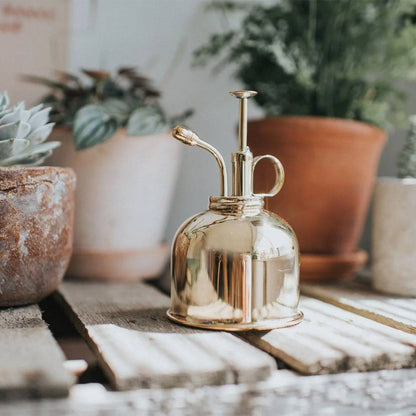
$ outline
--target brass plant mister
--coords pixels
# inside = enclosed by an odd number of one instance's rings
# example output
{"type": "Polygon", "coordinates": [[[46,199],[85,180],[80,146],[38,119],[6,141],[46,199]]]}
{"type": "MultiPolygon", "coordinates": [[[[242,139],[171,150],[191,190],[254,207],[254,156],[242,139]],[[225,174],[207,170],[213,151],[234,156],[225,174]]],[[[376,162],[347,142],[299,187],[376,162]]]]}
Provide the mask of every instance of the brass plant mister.
{"type": "Polygon", "coordinates": [[[263,209],[264,198],[276,195],[282,187],[284,179],[284,170],[279,160],[272,155],[253,156],[247,144],[247,99],[256,95],[256,91],[233,91],[232,95],[240,100],[239,113],[239,150],[232,154],[232,194],[228,196],[226,167],[222,156],[214,147],[203,141],[192,131],[180,126],[175,127],[172,133],[173,137],[188,145],[200,147],[209,151],[216,159],[219,166],[221,182],[220,195],[210,197],[209,209],[188,219],[178,230],[173,243],[171,265],[171,307],[167,313],[170,320],[190,326],[227,331],[266,330],[294,325],[302,321],[303,315],[298,309],[299,297],[299,255],[297,239],[291,227],[280,217],[263,209]],[[276,174],[275,186],[266,194],[253,194],[253,176],[256,165],[261,159],[268,159],[273,163],[276,174]]]}

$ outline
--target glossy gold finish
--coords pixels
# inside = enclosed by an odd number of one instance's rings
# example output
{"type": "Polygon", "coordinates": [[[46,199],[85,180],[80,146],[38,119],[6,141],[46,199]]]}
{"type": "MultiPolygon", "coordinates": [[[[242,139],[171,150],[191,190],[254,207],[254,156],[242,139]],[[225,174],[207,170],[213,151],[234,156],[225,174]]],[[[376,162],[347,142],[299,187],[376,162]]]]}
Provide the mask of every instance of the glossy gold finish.
{"type": "Polygon", "coordinates": [[[173,136],[187,144],[200,146],[211,152],[216,158],[220,167],[224,192],[221,196],[210,198],[209,209],[192,217],[183,224],[176,234],[172,249],[171,270],[172,274],[171,307],[167,316],[174,321],[187,325],[203,328],[234,331],[243,331],[251,329],[263,330],[284,327],[296,324],[302,320],[303,314],[298,310],[299,292],[299,252],[296,236],[288,224],[279,217],[263,209],[263,197],[275,195],[280,189],[284,180],[284,170],[278,159],[269,155],[253,157],[246,143],[247,99],[256,93],[249,91],[239,91],[231,93],[240,99],[240,142],[239,151],[232,154],[233,176],[233,196],[226,196],[226,172],[221,155],[211,146],[199,139],[195,133],[182,127],[174,128],[173,136]],[[256,163],[267,157],[274,165],[276,173],[276,185],[266,194],[253,194],[252,179],[256,163]]]}
{"type": "Polygon", "coordinates": [[[271,160],[273,164],[275,169],[276,179],[275,183],[271,190],[267,193],[259,194],[253,194],[260,197],[271,197],[276,195],[281,189],[283,187],[285,176],[283,165],[281,163],[277,158],[271,155],[262,155],[254,158],[252,169],[252,175],[254,175],[254,170],[257,164],[260,160],[267,159],[271,160]]]}
{"type": "Polygon", "coordinates": [[[248,147],[244,151],[232,153],[231,157],[232,163],[232,196],[250,196],[253,191],[253,182],[252,178],[253,164],[253,156],[248,147]]]}
{"type": "Polygon", "coordinates": [[[187,145],[200,147],[210,152],[215,158],[218,164],[220,172],[220,195],[225,196],[228,194],[227,177],[227,172],[225,163],[223,158],[221,154],[213,146],[199,138],[196,133],[192,131],[181,126],[176,126],[172,132],[173,137],[187,145]]]}
{"type": "Polygon", "coordinates": [[[238,151],[232,154],[232,167],[233,171],[232,192],[233,196],[250,196],[253,191],[252,178],[253,156],[247,145],[247,100],[258,93],[254,91],[234,91],[229,93],[239,99],[239,127],[238,131],[239,145],[238,151]]]}

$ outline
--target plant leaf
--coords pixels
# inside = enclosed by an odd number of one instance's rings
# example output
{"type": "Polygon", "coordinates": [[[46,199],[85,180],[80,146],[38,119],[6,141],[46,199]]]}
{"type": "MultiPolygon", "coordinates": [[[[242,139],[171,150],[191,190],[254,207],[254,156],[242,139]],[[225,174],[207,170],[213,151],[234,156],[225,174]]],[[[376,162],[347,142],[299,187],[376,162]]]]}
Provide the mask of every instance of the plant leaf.
{"type": "Polygon", "coordinates": [[[0,118],[0,125],[3,125],[16,122],[21,120],[22,112],[23,111],[21,107],[15,107],[9,112],[7,114],[0,118]]]}
{"type": "Polygon", "coordinates": [[[103,106],[109,115],[116,119],[119,124],[124,124],[129,117],[131,110],[129,103],[125,100],[114,98],[109,98],[103,102],[103,106]]]}
{"type": "Polygon", "coordinates": [[[0,141],[0,160],[6,159],[14,156],[24,151],[30,144],[29,140],[23,139],[10,139],[8,140],[0,141]]]}
{"type": "Polygon", "coordinates": [[[119,127],[117,120],[109,115],[103,106],[91,104],[80,109],[77,113],[75,117],[73,130],[75,147],[78,150],[80,150],[88,148],[103,142],[107,140],[113,136],[119,127]]]}
{"type": "Polygon", "coordinates": [[[169,123],[170,126],[173,127],[177,125],[182,124],[190,117],[194,114],[194,110],[191,109],[187,109],[182,113],[174,117],[170,118],[169,123]]]}
{"type": "Polygon", "coordinates": [[[13,138],[21,139],[26,137],[30,130],[30,126],[27,122],[15,121],[17,122],[10,123],[3,125],[0,126],[0,140],[5,140],[13,138]]]}
{"type": "Polygon", "coordinates": [[[43,143],[36,146],[30,146],[23,152],[17,155],[0,161],[0,166],[24,165],[25,166],[36,166],[42,164],[46,158],[52,154],[52,150],[60,146],[61,142],[53,141],[51,142],[43,143]]]}
{"type": "Polygon", "coordinates": [[[5,91],[1,94],[0,95],[0,112],[3,111],[9,106],[10,102],[10,100],[7,91],[5,91]]]}
{"type": "Polygon", "coordinates": [[[110,78],[110,74],[108,71],[100,70],[92,70],[82,69],[82,72],[91,78],[95,80],[105,80],[110,78]]]}
{"type": "Polygon", "coordinates": [[[130,117],[128,121],[126,129],[129,136],[145,136],[158,133],[169,129],[161,114],[158,110],[153,107],[143,107],[135,110],[130,117]]]}
{"type": "Polygon", "coordinates": [[[42,102],[41,104],[39,104],[27,110],[29,112],[30,116],[31,116],[36,113],[40,111],[41,109],[42,111],[43,106],[44,106],[42,102]]]}
{"type": "Polygon", "coordinates": [[[31,127],[31,131],[33,131],[44,125],[48,122],[49,118],[49,114],[51,110],[51,107],[48,107],[32,115],[31,116],[28,121],[31,127]]]}
{"type": "Polygon", "coordinates": [[[68,86],[61,82],[59,82],[45,78],[40,76],[28,75],[24,75],[20,78],[24,81],[32,83],[39,84],[49,87],[49,88],[65,90],[68,89],[68,86]]]}
{"type": "Polygon", "coordinates": [[[56,123],[49,123],[47,124],[42,126],[31,132],[25,139],[29,140],[32,145],[34,145],[42,143],[48,138],[52,131],[55,124],[56,123]]]}

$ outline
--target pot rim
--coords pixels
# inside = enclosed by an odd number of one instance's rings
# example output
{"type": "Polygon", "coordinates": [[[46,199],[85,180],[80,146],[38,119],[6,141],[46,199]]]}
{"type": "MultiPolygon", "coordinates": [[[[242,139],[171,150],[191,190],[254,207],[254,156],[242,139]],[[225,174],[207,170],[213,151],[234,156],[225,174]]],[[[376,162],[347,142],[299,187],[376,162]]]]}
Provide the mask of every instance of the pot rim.
{"type": "Polygon", "coordinates": [[[32,167],[28,166],[9,166],[7,167],[0,167],[0,192],[4,192],[13,188],[23,185],[38,185],[42,183],[49,182],[53,183],[57,177],[62,176],[67,178],[66,182],[75,186],[76,180],[76,175],[74,170],[70,167],[48,166],[36,166],[32,167]]]}
{"type": "Polygon", "coordinates": [[[75,174],[72,168],[71,167],[51,166],[44,165],[40,166],[26,166],[15,165],[11,166],[0,166],[0,173],[1,175],[2,171],[7,172],[11,172],[16,171],[14,172],[20,173],[23,171],[27,172],[28,171],[33,171],[37,173],[44,171],[66,171],[75,174]]]}
{"type": "Polygon", "coordinates": [[[250,119],[248,123],[253,125],[255,124],[259,124],[265,121],[296,121],[311,122],[323,124],[328,123],[335,123],[351,127],[355,126],[363,128],[377,132],[379,137],[386,137],[387,133],[379,127],[360,121],[349,119],[340,118],[332,117],[316,116],[304,115],[284,115],[280,116],[274,116],[259,118],[250,119]]]}

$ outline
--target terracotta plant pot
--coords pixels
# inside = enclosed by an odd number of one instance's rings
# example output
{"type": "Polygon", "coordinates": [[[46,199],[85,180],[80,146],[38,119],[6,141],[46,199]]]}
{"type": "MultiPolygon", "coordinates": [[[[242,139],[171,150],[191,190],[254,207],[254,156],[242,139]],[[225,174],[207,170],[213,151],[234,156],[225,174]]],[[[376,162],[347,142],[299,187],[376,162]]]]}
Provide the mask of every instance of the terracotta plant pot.
{"type": "Polygon", "coordinates": [[[104,143],[88,149],[75,152],[72,135],[70,129],[58,128],[53,131],[51,140],[58,139],[62,141],[62,146],[55,151],[49,162],[57,165],[73,167],[77,175],[74,251],[68,274],[75,277],[111,280],[148,278],[158,276],[166,265],[169,253],[169,245],[163,243],[164,235],[180,162],[181,148],[180,144],[173,140],[168,132],[146,137],[128,137],[123,128],[113,137],[104,143]]]}
{"type": "MultiPolygon", "coordinates": [[[[266,199],[267,208],[285,218],[294,229],[299,239],[301,252],[308,255],[306,263],[301,271],[301,278],[322,279],[322,274],[327,272],[323,255],[334,255],[329,261],[334,269],[334,261],[339,258],[341,269],[355,264],[354,269],[360,268],[365,257],[357,248],[369,205],[380,155],[387,136],[382,130],[364,123],[349,120],[315,117],[294,117],[277,117],[249,122],[248,130],[249,144],[254,154],[272,154],[279,158],[285,168],[286,178],[284,186],[277,196],[266,199]],[[307,269],[312,255],[320,255],[321,267],[316,268],[317,263],[312,261],[316,274],[307,269]],[[348,254],[351,261],[347,260],[343,254],[348,254]]],[[[265,162],[260,162],[254,174],[256,193],[270,188],[274,180],[272,167],[265,162]]],[[[346,275],[339,269],[340,274],[346,275]]]]}
{"type": "Polygon", "coordinates": [[[393,178],[379,178],[376,185],[374,199],[372,237],[372,282],[375,289],[387,293],[408,296],[416,296],[416,247],[415,243],[416,229],[415,215],[416,211],[416,179],[412,178],[401,179],[393,178]]]}
{"type": "Polygon", "coordinates": [[[37,302],[55,290],[61,281],[67,269],[72,252],[73,234],[75,173],[70,169],[51,167],[0,167],[0,176],[0,307],[13,306],[37,302]]]}

